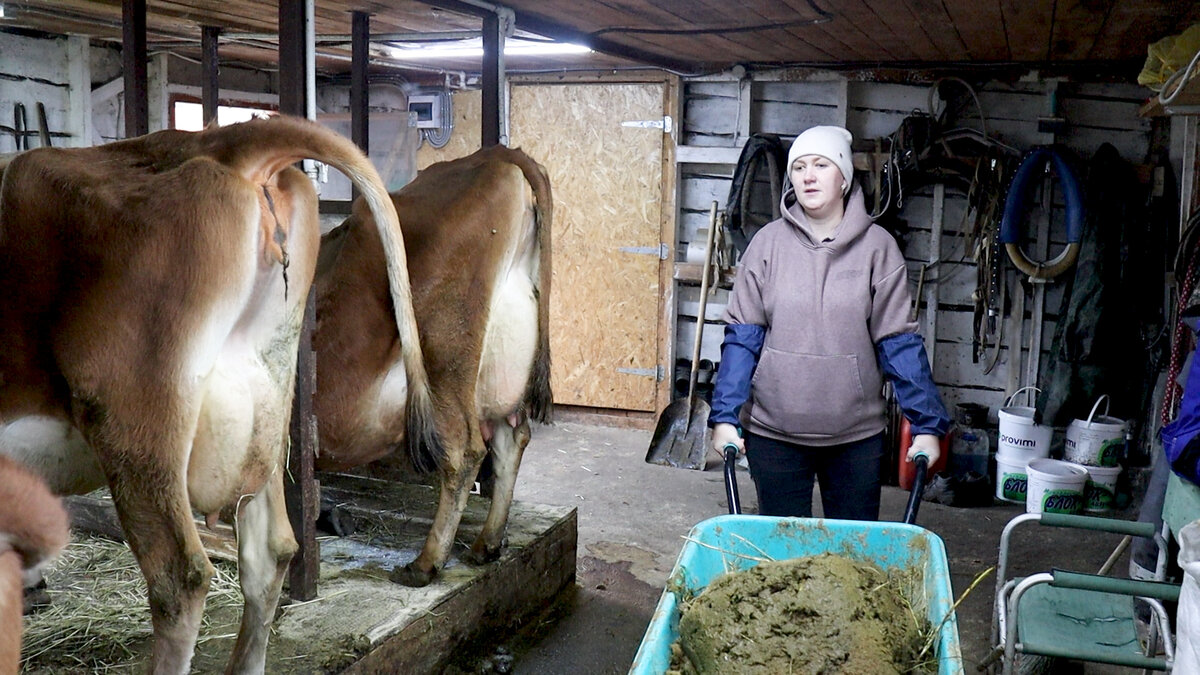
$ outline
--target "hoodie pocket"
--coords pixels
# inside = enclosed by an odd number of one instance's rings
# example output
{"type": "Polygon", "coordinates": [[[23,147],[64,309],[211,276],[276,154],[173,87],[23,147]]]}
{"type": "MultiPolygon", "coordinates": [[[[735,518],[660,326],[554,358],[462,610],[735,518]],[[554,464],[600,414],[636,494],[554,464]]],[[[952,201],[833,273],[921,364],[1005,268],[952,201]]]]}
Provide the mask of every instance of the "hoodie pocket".
{"type": "Polygon", "coordinates": [[[865,401],[856,355],[813,355],[780,351],[767,347],[763,352],[752,382],[754,420],[776,431],[787,434],[822,435],[834,436],[847,430],[861,420],[865,401]]]}

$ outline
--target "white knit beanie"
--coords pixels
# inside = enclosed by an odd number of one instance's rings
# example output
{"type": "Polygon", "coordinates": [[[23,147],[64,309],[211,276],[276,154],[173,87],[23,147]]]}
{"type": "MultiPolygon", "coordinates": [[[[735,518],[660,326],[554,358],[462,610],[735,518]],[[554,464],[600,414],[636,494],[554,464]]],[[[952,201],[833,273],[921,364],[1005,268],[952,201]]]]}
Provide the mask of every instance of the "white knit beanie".
{"type": "Polygon", "coordinates": [[[789,150],[786,167],[786,173],[790,178],[792,165],[797,158],[808,155],[819,155],[832,161],[841,171],[847,187],[842,192],[848,191],[853,175],[853,168],[851,146],[852,134],[844,128],[836,126],[815,126],[806,130],[796,137],[789,150]]]}

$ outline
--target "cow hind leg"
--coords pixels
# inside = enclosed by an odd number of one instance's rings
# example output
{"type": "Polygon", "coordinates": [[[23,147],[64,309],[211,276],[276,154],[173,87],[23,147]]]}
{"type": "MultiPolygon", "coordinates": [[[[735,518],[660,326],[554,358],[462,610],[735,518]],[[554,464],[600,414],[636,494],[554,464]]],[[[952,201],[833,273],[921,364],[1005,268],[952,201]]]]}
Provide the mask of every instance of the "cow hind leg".
{"type": "Polygon", "coordinates": [[[270,625],[274,619],[284,577],[291,559],[298,548],[286,512],[281,471],[276,471],[254,497],[243,502],[238,510],[237,529],[240,581],[245,601],[241,625],[236,643],[227,668],[226,673],[264,673],[270,625]]]}
{"type": "Polygon", "coordinates": [[[497,422],[489,447],[494,469],[494,483],[489,511],[483,528],[465,558],[469,562],[477,565],[493,561],[499,557],[503,544],[506,525],[513,498],[517,474],[523,453],[530,439],[530,428],[527,418],[514,427],[505,420],[497,422]]]}
{"type": "Polygon", "coordinates": [[[112,486],[112,496],[121,519],[127,540],[147,582],[154,637],[151,671],[155,673],[188,673],[200,625],[204,602],[214,570],[203,548],[188,506],[187,496],[181,481],[168,481],[167,485],[155,490],[147,490],[146,477],[154,472],[144,471],[131,476],[118,475],[112,486]]]}
{"type": "Polygon", "coordinates": [[[476,475],[487,451],[477,421],[468,418],[464,434],[461,430],[457,434],[447,425],[438,425],[447,438],[462,441],[448,443],[447,448],[463,448],[459,461],[453,461],[457,457],[450,457],[440,472],[440,489],[438,505],[431,528],[420,553],[415,560],[407,565],[394,568],[390,576],[392,581],[408,586],[419,587],[429,584],[447,560],[476,475]]]}

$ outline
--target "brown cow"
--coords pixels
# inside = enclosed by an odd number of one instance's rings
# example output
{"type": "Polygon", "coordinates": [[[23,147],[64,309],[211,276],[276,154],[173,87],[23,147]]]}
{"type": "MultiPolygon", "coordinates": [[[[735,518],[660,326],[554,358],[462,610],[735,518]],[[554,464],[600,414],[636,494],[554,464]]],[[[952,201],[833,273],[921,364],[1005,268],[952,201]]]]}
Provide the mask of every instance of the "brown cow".
{"type": "Polygon", "coordinates": [[[69,536],[67,515],[59,499],[52,495],[41,480],[7,457],[0,455],[0,673],[16,673],[19,669],[23,603],[23,579],[26,572],[33,571],[53,558],[66,544],[69,536]]]}
{"type": "MultiPolygon", "coordinates": [[[[435,401],[436,425],[448,456],[439,468],[442,489],[434,522],[419,558],[393,573],[393,579],[411,585],[427,585],[446,560],[469,493],[485,455],[491,450],[497,475],[492,502],[484,528],[472,546],[469,558],[478,563],[499,555],[521,455],[529,439],[528,418],[548,422],[550,410],[548,323],[550,279],[550,225],[552,206],[549,182],[544,170],[521,151],[497,146],[458,160],[434,164],[392,197],[401,214],[413,285],[413,300],[435,401]]],[[[406,415],[404,365],[385,292],[380,245],[364,214],[358,213],[324,239],[317,276],[317,384],[314,404],[320,437],[319,469],[342,469],[380,459],[403,441],[406,415]]]]}
{"type": "Polygon", "coordinates": [[[240,579],[246,602],[230,670],[263,671],[266,645],[284,574],[296,546],[282,500],[282,474],[303,310],[315,269],[319,238],[316,194],[309,179],[291,165],[305,157],[327,162],[345,173],[363,193],[388,249],[388,280],[408,376],[409,440],[415,451],[438,455],[428,386],[413,320],[402,239],[394,208],[375,170],[351,142],[305,120],[279,117],[193,133],[167,131],[94,148],[32,150],[13,159],[4,172],[0,200],[0,450],[40,474],[55,492],[81,492],[108,484],[129,544],[146,578],[154,631],[153,672],[188,672],[212,570],[192,519],[192,508],[213,518],[223,508],[236,505],[240,579]]]}

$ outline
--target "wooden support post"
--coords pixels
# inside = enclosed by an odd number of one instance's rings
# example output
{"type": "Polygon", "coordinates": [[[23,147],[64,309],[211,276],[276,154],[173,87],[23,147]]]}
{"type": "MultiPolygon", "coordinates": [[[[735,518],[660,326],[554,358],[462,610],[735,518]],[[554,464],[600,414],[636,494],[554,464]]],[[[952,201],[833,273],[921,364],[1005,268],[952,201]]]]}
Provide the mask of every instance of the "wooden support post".
{"type": "Polygon", "coordinates": [[[219,71],[218,48],[220,28],[212,26],[203,26],[202,31],[202,52],[201,56],[202,68],[201,94],[203,114],[203,122],[205,126],[216,120],[219,102],[219,71]]]}
{"type": "Polygon", "coordinates": [[[171,124],[171,116],[169,100],[169,53],[159,52],[150,57],[147,63],[147,93],[148,125],[150,133],[170,128],[171,124]]]}
{"type": "Polygon", "coordinates": [[[945,184],[937,183],[934,188],[931,223],[931,236],[928,262],[924,274],[924,285],[923,289],[926,308],[923,324],[923,330],[929,362],[932,367],[936,357],[937,315],[939,300],[939,281],[942,269],[941,260],[941,243],[944,224],[945,184]]]}
{"type": "Polygon", "coordinates": [[[482,147],[489,147],[507,142],[507,130],[503,122],[503,97],[505,81],[504,61],[503,54],[505,39],[506,23],[498,13],[489,13],[483,17],[483,28],[482,32],[483,44],[481,118],[482,116],[481,143],[482,147]]]}
{"type": "MultiPolygon", "coordinates": [[[[316,597],[319,568],[319,546],[316,540],[316,520],[319,510],[319,486],[314,479],[313,464],[316,453],[316,423],[312,411],[312,399],[315,383],[315,363],[311,345],[312,330],[315,325],[315,295],[310,289],[299,344],[297,368],[297,386],[292,413],[289,470],[285,485],[288,513],[300,548],[289,569],[289,589],[292,600],[303,601],[316,597]]],[[[279,0],[280,108],[283,113],[307,118],[311,103],[308,99],[310,72],[308,56],[314,49],[313,31],[309,25],[313,0],[279,0]]]]}
{"type": "Polygon", "coordinates": [[[351,118],[351,139],[364,153],[368,153],[369,137],[369,83],[368,79],[370,23],[369,14],[356,10],[352,15],[352,53],[350,97],[349,102],[351,118]]]}
{"type": "Polygon", "coordinates": [[[301,334],[296,377],[296,388],[291,417],[289,471],[285,481],[286,499],[290,521],[300,547],[291,564],[289,571],[290,597],[297,602],[316,598],[320,562],[319,545],[316,539],[316,521],[319,514],[320,488],[315,478],[314,468],[317,440],[317,421],[314,416],[312,399],[315,389],[315,356],[310,344],[315,323],[315,293],[310,292],[307,300],[301,334]]]}
{"type": "Polygon", "coordinates": [[[66,130],[71,136],[64,144],[70,147],[88,147],[92,145],[93,137],[92,111],[93,107],[91,79],[89,38],[83,36],[72,36],[67,38],[68,52],[68,71],[69,99],[66,130]]]}
{"type": "Polygon", "coordinates": [[[131,138],[149,133],[149,107],[147,83],[147,73],[146,0],[122,0],[122,52],[124,92],[125,136],[131,138]]]}
{"type": "Polygon", "coordinates": [[[305,50],[307,45],[306,6],[311,0],[280,0],[279,5],[279,94],[280,112],[303,117],[307,112],[307,102],[306,98],[308,74],[305,50]]]}
{"type": "Polygon", "coordinates": [[[849,127],[848,115],[849,105],[848,94],[849,84],[847,79],[843,77],[837,81],[837,116],[838,124],[844,127],[849,127]]]}

